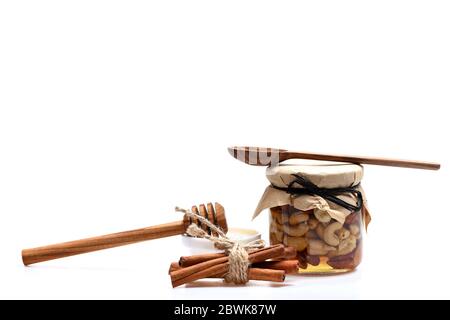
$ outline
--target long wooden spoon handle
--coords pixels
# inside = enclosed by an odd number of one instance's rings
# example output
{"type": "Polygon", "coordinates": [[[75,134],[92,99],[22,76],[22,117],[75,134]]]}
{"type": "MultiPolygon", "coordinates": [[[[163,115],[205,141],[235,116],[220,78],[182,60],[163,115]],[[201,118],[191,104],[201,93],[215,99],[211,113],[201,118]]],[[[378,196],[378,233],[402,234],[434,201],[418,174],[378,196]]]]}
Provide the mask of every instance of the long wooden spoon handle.
{"type": "Polygon", "coordinates": [[[304,159],[319,160],[334,161],[355,163],[360,164],[366,164],[386,166],[411,168],[420,169],[436,170],[440,169],[440,164],[437,163],[420,161],[395,159],[383,158],[369,157],[357,156],[335,155],[313,153],[295,152],[285,151],[280,153],[280,159],[284,160],[296,158],[304,159]]]}
{"type": "Polygon", "coordinates": [[[145,228],[111,234],[62,243],[22,250],[22,258],[24,265],[28,265],[36,263],[76,255],[96,251],[125,245],[153,239],[161,238],[184,233],[185,231],[185,226],[183,221],[179,221],[145,228]]]}

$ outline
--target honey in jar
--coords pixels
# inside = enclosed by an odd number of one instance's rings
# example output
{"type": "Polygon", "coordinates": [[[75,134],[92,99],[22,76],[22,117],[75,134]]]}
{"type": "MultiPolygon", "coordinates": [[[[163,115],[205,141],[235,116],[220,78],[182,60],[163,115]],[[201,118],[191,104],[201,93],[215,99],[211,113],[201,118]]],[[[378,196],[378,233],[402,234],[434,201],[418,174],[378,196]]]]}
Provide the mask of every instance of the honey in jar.
{"type": "Polygon", "coordinates": [[[270,209],[269,226],[269,237],[271,245],[281,243],[296,249],[300,267],[299,273],[325,274],[353,271],[360,263],[362,258],[364,230],[370,219],[363,190],[360,183],[363,175],[363,167],[355,164],[318,161],[296,160],[289,160],[267,169],[266,175],[271,184],[266,190],[255,212],[256,216],[265,208],[270,209]]]}

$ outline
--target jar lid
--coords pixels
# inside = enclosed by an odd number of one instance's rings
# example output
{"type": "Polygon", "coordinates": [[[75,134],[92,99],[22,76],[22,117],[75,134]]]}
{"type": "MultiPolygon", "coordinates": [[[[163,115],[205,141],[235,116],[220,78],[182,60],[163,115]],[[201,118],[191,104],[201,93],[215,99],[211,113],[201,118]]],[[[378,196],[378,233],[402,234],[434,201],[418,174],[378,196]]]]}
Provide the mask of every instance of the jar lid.
{"type": "Polygon", "coordinates": [[[273,186],[284,188],[296,178],[291,174],[298,174],[310,181],[320,188],[333,188],[350,187],[359,184],[363,176],[363,167],[360,165],[343,162],[322,161],[298,159],[291,159],[282,162],[274,166],[268,167],[266,171],[266,176],[273,186]]]}

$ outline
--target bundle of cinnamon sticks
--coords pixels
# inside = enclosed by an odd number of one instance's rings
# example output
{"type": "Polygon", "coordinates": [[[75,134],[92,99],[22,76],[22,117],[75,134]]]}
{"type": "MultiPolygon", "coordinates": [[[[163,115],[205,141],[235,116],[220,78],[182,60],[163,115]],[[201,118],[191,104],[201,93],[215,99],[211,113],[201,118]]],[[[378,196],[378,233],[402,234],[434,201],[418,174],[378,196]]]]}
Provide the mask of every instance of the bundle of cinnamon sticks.
{"type": "MultiPolygon", "coordinates": [[[[297,273],[299,266],[296,256],[296,250],[291,247],[286,247],[280,244],[250,251],[248,253],[248,258],[250,265],[248,269],[248,280],[256,280],[278,282],[283,282],[286,274],[297,273]]],[[[173,287],[175,287],[201,279],[206,278],[222,278],[227,274],[229,266],[229,261],[228,256],[224,253],[215,253],[211,254],[205,254],[181,257],[178,262],[171,263],[169,271],[173,287]]]]}

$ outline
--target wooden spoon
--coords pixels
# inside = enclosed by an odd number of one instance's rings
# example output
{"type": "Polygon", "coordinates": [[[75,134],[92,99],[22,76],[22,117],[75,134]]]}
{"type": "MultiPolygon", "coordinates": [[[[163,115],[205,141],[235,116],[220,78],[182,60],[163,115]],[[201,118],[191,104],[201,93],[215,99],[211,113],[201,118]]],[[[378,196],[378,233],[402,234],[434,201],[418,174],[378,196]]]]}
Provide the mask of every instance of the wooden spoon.
{"type": "Polygon", "coordinates": [[[229,153],[235,158],[250,165],[263,166],[271,165],[290,159],[302,159],[319,160],[345,162],[360,164],[367,164],[387,166],[411,168],[419,169],[436,170],[440,169],[440,164],[436,163],[419,161],[394,159],[357,156],[334,155],[304,152],[298,152],[281,149],[243,146],[243,147],[234,146],[228,148],[229,153]]]}

